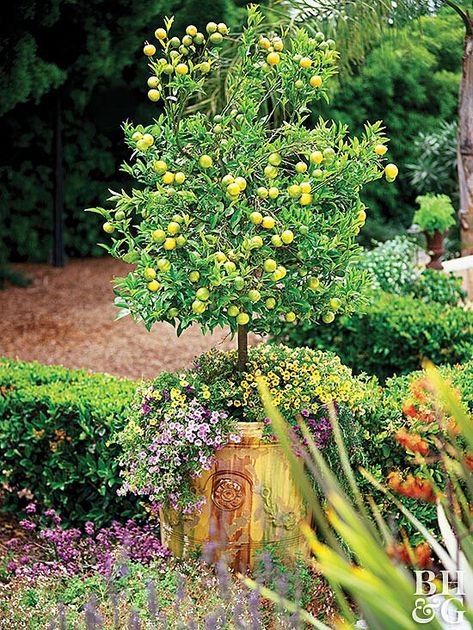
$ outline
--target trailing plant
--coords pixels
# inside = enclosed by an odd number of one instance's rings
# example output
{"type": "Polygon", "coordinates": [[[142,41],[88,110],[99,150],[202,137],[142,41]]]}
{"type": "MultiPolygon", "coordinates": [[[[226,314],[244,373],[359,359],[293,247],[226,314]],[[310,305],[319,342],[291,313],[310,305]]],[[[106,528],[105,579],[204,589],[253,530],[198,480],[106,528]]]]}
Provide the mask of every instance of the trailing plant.
{"type": "Polygon", "coordinates": [[[336,356],[310,350],[263,345],[249,350],[248,361],[244,372],[234,372],[237,351],[223,353],[213,350],[199,357],[192,369],[176,373],[163,373],[153,382],[145,385],[138,390],[129,422],[116,437],[122,448],[120,459],[125,482],[119,493],[132,492],[146,498],[152,512],[168,505],[185,513],[198,511],[202,506],[203,497],[197,495],[191,479],[213,466],[216,451],[228,444],[241,441],[237,421],[264,423],[263,435],[272,440],[271,427],[262,407],[256,386],[257,377],[262,378],[268,385],[281,412],[293,428],[295,436],[301,434],[297,414],[305,418],[318,445],[336,465],[337,459],[328,412],[328,404],[334,402],[339,410],[341,425],[350,447],[352,461],[362,463],[363,446],[359,434],[359,419],[364,413],[363,401],[368,397],[366,391],[374,386],[371,382],[354,377],[336,356]]]}
{"type": "Polygon", "coordinates": [[[136,266],[126,278],[116,280],[117,305],[150,328],[155,321],[166,321],[175,325],[179,334],[195,321],[206,331],[226,324],[239,337],[239,369],[245,368],[248,329],[262,334],[279,330],[283,322],[333,321],[337,313],[352,312],[360,303],[367,276],[348,264],[359,250],[355,240],[367,216],[359,193],[364,184],[385,175],[392,182],[398,173],[395,164],[382,165],[387,146],[380,122],[366,126],[362,138],[347,138],[347,127],[320,120],[312,130],[307,127],[311,103],[328,97],[327,81],[336,72],[337,53],[321,33],[313,37],[300,28],[288,42],[273,29],[261,37],[262,16],[255,6],[248,7],[248,24],[241,35],[238,58],[227,75],[225,106],[212,120],[201,113],[185,114],[186,106],[205,91],[207,74],[218,71],[220,63],[219,46],[224,46],[228,31],[227,25],[208,22],[205,35],[189,24],[182,40],[171,34],[172,19],[156,30],[157,44],[145,43],[144,52],[149,59],[148,97],[154,102],[163,102],[164,111],[151,126],[124,124],[126,142],[132,151],[131,161],[122,167],[139,185],[131,191],[112,192],[113,209],[89,208],[105,217],[104,230],[113,235],[112,244],[104,246],[112,255],[136,266]]]}
{"type": "Polygon", "coordinates": [[[455,211],[450,199],[447,195],[439,194],[429,194],[418,196],[416,200],[419,206],[414,215],[413,219],[413,223],[419,226],[420,230],[424,232],[428,235],[432,235],[437,231],[443,234],[447,229],[455,224],[455,211]]]}

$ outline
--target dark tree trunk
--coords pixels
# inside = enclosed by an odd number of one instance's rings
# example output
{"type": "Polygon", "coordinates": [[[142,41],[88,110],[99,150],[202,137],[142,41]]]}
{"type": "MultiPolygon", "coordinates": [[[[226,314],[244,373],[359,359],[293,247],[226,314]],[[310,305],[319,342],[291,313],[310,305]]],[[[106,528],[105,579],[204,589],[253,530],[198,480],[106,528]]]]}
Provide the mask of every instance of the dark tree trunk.
{"type": "Polygon", "coordinates": [[[248,334],[246,326],[238,325],[238,358],[237,367],[239,371],[244,371],[248,360],[248,334]]]}
{"type": "Polygon", "coordinates": [[[462,77],[460,90],[459,111],[458,163],[458,170],[460,194],[460,226],[462,255],[473,255],[473,22],[467,14],[465,16],[466,33],[464,43],[464,52],[462,66],[462,77]]]}
{"type": "Polygon", "coordinates": [[[55,101],[54,124],[54,158],[55,162],[54,173],[54,196],[53,217],[54,221],[53,240],[53,247],[52,264],[56,267],[64,267],[64,183],[63,160],[62,127],[62,111],[61,92],[57,91],[55,101]]]}

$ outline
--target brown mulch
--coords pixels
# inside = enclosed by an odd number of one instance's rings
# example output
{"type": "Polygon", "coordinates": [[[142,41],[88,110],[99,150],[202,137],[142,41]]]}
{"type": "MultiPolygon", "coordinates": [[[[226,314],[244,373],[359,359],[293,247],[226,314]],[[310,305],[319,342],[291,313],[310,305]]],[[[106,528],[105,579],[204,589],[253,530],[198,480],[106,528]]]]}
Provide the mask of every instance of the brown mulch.
{"type": "Polygon", "coordinates": [[[72,260],[62,269],[44,265],[19,264],[14,267],[32,279],[32,284],[26,288],[10,287],[0,293],[0,355],[48,364],[61,364],[70,368],[83,368],[93,371],[100,371],[131,378],[151,378],[164,369],[173,370],[189,366],[196,356],[214,346],[225,350],[234,347],[235,341],[230,339],[227,330],[218,330],[212,335],[203,336],[198,327],[189,328],[178,338],[172,326],[166,323],[156,324],[150,332],[127,317],[117,321],[113,320],[118,311],[113,304],[112,277],[127,275],[131,266],[111,258],[72,260]]]}

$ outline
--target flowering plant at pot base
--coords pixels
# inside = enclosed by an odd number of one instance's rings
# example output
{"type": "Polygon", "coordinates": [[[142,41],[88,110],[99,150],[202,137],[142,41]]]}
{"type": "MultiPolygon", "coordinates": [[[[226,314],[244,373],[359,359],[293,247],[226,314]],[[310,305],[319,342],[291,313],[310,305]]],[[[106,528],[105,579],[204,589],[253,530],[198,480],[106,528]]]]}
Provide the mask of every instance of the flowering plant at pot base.
{"type": "Polygon", "coordinates": [[[26,507],[26,518],[20,521],[20,526],[32,535],[28,542],[18,536],[7,541],[8,557],[6,564],[6,572],[32,580],[43,577],[62,577],[94,572],[109,578],[126,565],[127,561],[138,562],[144,565],[169,558],[169,552],[161,543],[158,533],[148,524],[140,525],[130,519],[123,524],[114,521],[110,527],[97,528],[93,522],[87,522],[82,529],[76,528],[64,528],[61,524],[61,519],[54,509],[49,509],[39,515],[36,504],[32,503],[26,507]]]}
{"type": "Polygon", "coordinates": [[[170,506],[185,513],[198,510],[202,505],[202,497],[196,496],[191,479],[212,466],[215,451],[230,443],[239,441],[238,422],[265,422],[264,434],[271,440],[271,427],[263,409],[256,384],[259,376],[265,380],[282,414],[292,426],[297,435],[299,431],[297,416],[303,416],[317,444],[335,464],[337,457],[329,419],[328,405],[333,402],[338,406],[341,426],[354,462],[360,462],[362,455],[361,430],[356,417],[363,413],[363,400],[366,394],[365,381],[354,377],[335,355],[303,348],[295,349],[273,345],[263,345],[250,349],[246,370],[242,372],[234,371],[237,350],[224,353],[212,350],[198,358],[193,368],[177,373],[163,373],[154,382],[139,388],[128,425],[117,437],[123,449],[121,461],[125,483],[121,492],[131,491],[146,498],[153,511],[162,506],[170,506]]]}
{"type": "MultiPolygon", "coordinates": [[[[104,247],[114,256],[136,266],[126,278],[116,279],[117,305],[150,328],[154,322],[167,321],[176,326],[178,334],[196,321],[204,331],[227,325],[243,339],[247,332],[276,333],[284,321],[333,321],[337,313],[352,312],[359,304],[367,275],[348,265],[359,250],[355,240],[367,216],[359,194],[363,185],[384,175],[392,182],[398,173],[394,164],[383,165],[387,146],[381,123],[367,124],[362,138],[348,138],[346,126],[320,120],[314,129],[307,128],[311,103],[328,95],[328,80],[336,71],[337,53],[321,33],[312,38],[304,29],[295,29],[286,41],[274,30],[261,38],[262,15],[254,4],[248,8],[248,23],[240,37],[239,59],[229,70],[225,87],[227,100],[221,112],[212,118],[186,109],[206,91],[206,75],[220,66],[219,46],[224,46],[228,30],[224,24],[208,23],[208,39],[190,24],[182,42],[170,33],[172,20],[156,31],[157,45],[147,44],[144,49],[151,70],[149,98],[163,103],[164,111],[151,126],[124,124],[126,142],[133,152],[131,162],[122,168],[140,184],[133,192],[112,192],[113,209],[90,208],[105,218],[104,231],[114,235],[112,245],[104,247]]],[[[244,342],[242,348],[240,366],[244,366],[244,342]]]]}

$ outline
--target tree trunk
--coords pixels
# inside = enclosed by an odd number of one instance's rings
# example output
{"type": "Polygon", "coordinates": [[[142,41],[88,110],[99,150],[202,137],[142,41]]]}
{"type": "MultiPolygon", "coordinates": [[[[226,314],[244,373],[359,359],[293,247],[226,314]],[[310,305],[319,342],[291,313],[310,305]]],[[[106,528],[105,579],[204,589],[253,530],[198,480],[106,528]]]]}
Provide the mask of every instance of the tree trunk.
{"type": "Polygon", "coordinates": [[[55,162],[54,179],[54,199],[53,212],[54,216],[53,245],[53,249],[52,262],[54,267],[64,267],[64,182],[63,159],[62,126],[62,113],[61,92],[57,90],[56,97],[54,119],[54,158],[55,162]]]}
{"type": "Polygon", "coordinates": [[[473,22],[468,15],[466,29],[462,67],[462,77],[460,91],[459,112],[458,161],[458,170],[460,193],[460,209],[459,213],[460,219],[461,249],[463,255],[473,255],[473,22]]]}
{"type": "Polygon", "coordinates": [[[248,360],[248,334],[246,326],[238,325],[238,360],[237,365],[238,371],[244,371],[248,360]]]}

